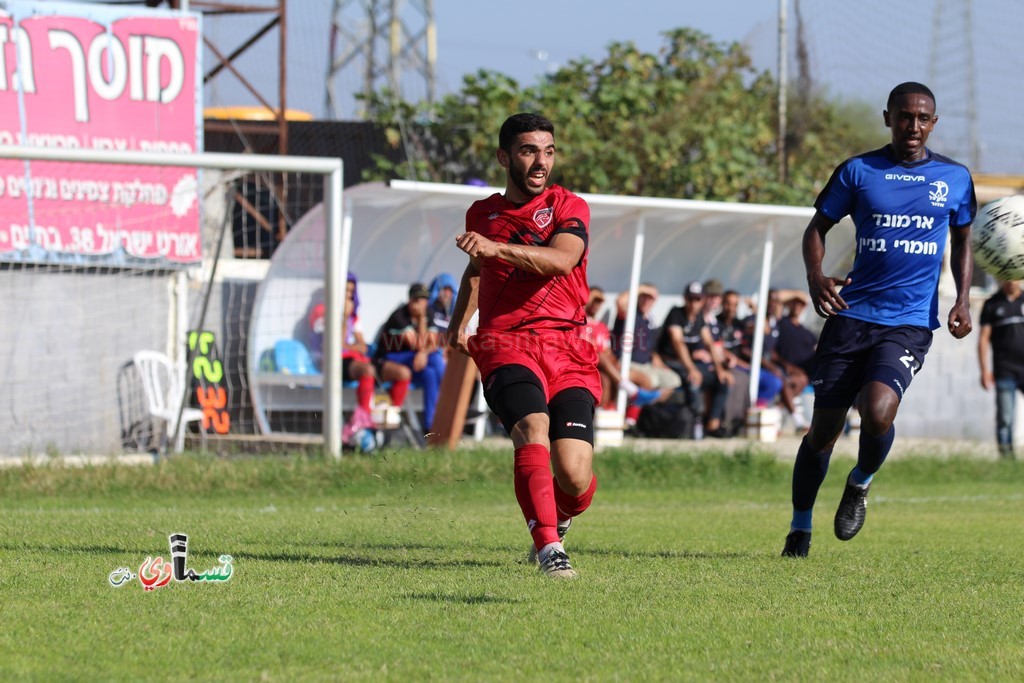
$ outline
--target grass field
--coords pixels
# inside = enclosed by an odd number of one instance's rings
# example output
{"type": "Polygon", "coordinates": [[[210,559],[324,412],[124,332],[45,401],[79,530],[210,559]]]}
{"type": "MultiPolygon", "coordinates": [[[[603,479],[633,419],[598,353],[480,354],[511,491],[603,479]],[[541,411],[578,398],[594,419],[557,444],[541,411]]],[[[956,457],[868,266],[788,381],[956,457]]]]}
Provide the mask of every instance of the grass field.
{"type": "Polygon", "coordinates": [[[855,540],[842,544],[831,535],[831,521],[850,460],[836,459],[818,501],[814,545],[807,561],[779,558],[788,522],[790,465],[758,452],[650,455],[622,451],[598,456],[600,487],[594,506],[573,527],[566,545],[581,576],[576,582],[551,582],[520,562],[530,542],[511,490],[510,453],[484,450],[452,454],[403,451],[333,462],[304,456],[232,460],[184,456],[154,467],[18,468],[0,470],[0,680],[581,680],[1024,680],[1024,467],[1008,462],[910,457],[889,461],[873,487],[866,527],[855,540]],[[114,589],[107,576],[118,567],[137,568],[149,556],[168,556],[168,534],[189,534],[189,566],[198,571],[218,566],[218,555],[231,554],[234,573],[225,583],[175,583],[146,593],[136,579],[114,589]]]}

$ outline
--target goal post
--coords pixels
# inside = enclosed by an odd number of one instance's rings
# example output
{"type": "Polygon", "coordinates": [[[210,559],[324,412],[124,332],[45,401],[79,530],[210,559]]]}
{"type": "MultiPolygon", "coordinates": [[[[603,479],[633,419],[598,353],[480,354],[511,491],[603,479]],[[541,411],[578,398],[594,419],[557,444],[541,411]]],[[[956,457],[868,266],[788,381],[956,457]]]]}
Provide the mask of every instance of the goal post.
{"type": "MultiPolygon", "coordinates": [[[[325,235],[323,250],[324,281],[323,285],[325,309],[323,347],[323,437],[325,450],[337,458],[341,453],[342,393],[342,316],[352,221],[343,219],[342,198],[343,163],[339,158],[216,153],[175,154],[170,153],[11,146],[0,146],[0,161],[26,161],[26,177],[31,177],[29,162],[61,162],[71,164],[109,164],[125,166],[169,167],[281,174],[307,174],[323,176],[325,235]]],[[[34,256],[23,261],[0,259],[0,268],[25,267],[40,259],[38,248],[34,256]]],[[[26,180],[22,190],[29,207],[29,233],[36,231],[31,218],[33,189],[26,180]]],[[[12,425],[36,432],[46,427],[42,424],[12,425]]],[[[31,333],[32,320],[23,318],[15,322],[31,333]]],[[[81,401],[81,409],[85,410],[91,397],[68,398],[73,401],[81,401]]],[[[212,287],[212,273],[216,268],[216,260],[211,265],[210,281],[202,284],[212,287]]],[[[176,315],[180,318],[188,314],[179,303],[176,315]]],[[[177,338],[174,346],[185,346],[186,339],[177,338]]],[[[173,272],[174,265],[157,266],[173,272]]],[[[76,339],[63,339],[66,344],[76,344],[76,339]]],[[[30,247],[40,247],[32,237],[30,247]]],[[[189,191],[201,193],[196,186],[189,191]]],[[[31,310],[30,302],[24,309],[31,310]]],[[[10,175],[21,183],[15,174],[10,175]]],[[[168,315],[175,316],[173,309],[168,315]]]]}

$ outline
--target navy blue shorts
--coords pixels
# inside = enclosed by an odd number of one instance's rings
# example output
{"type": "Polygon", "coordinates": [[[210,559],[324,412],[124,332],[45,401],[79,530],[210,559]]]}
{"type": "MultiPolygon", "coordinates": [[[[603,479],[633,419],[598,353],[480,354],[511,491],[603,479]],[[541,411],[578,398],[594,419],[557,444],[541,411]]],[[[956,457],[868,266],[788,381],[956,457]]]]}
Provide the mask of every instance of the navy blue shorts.
{"type": "Polygon", "coordinates": [[[869,382],[878,381],[890,386],[901,401],[915,374],[921,369],[932,342],[933,332],[927,328],[912,326],[887,326],[863,321],[839,314],[827,320],[820,336],[817,348],[817,370],[812,381],[815,394],[815,409],[845,409],[851,406],[862,387],[869,382]]]}

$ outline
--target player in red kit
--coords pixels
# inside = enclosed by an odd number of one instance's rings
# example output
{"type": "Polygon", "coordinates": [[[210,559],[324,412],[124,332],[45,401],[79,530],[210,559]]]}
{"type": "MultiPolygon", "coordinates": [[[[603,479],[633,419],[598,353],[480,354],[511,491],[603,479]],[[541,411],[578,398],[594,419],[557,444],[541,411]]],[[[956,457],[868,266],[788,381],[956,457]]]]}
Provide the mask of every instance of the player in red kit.
{"type": "Polygon", "coordinates": [[[514,441],[514,490],[534,542],[528,559],[539,561],[540,572],[555,579],[577,577],[561,544],[573,518],[588,509],[598,484],[592,470],[595,404],[601,392],[596,349],[578,333],[586,323],[585,308],[590,294],[586,276],[590,212],[586,201],[549,181],[555,160],[554,125],[544,116],[521,113],[509,117],[500,128],[497,160],[506,171],[506,191],[474,203],[467,212],[466,232],[456,237],[456,245],[469,256],[449,329],[451,345],[473,357],[480,371],[488,404],[514,441]],[[468,339],[464,328],[477,309],[480,315],[477,333],[468,339]]]}

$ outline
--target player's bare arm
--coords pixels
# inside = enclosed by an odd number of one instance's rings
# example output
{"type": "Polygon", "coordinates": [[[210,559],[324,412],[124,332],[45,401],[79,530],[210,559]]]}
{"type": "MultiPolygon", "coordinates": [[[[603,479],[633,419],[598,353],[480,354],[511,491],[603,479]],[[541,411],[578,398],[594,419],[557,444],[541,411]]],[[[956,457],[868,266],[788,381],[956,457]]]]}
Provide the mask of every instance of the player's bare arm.
{"type": "Polygon", "coordinates": [[[568,275],[579,262],[583,255],[585,244],[581,238],[571,234],[564,233],[555,235],[547,246],[535,246],[500,243],[491,240],[477,233],[467,232],[457,237],[456,242],[459,248],[473,258],[496,258],[517,268],[546,276],[568,275]]]}
{"type": "Polygon", "coordinates": [[[463,273],[451,320],[449,324],[449,332],[446,336],[448,346],[468,355],[467,339],[465,328],[476,312],[478,304],[478,290],[480,273],[478,260],[471,257],[470,261],[463,273]]]}
{"type": "Polygon", "coordinates": [[[825,235],[836,223],[819,211],[812,218],[807,227],[803,236],[803,255],[807,276],[809,295],[815,311],[821,317],[828,318],[849,307],[835,287],[851,284],[849,279],[825,276],[822,271],[822,265],[825,253],[825,235]]]}
{"type": "Polygon", "coordinates": [[[966,337],[972,330],[972,322],[970,310],[969,297],[970,286],[973,275],[973,256],[970,237],[970,225],[957,228],[950,227],[951,251],[950,265],[957,292],[956,300],[949,314],[947,326],[951,334],[958,339],[966,337]]]}

